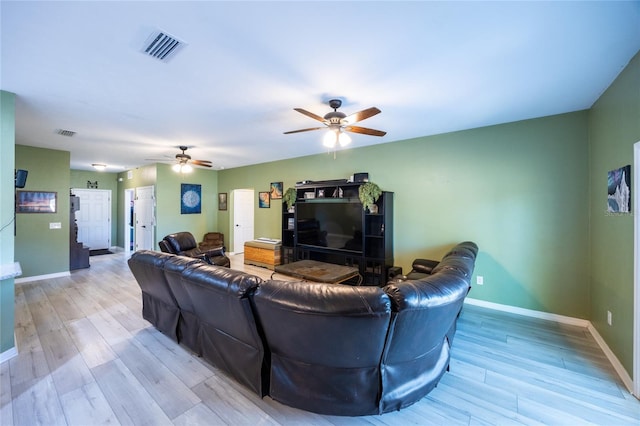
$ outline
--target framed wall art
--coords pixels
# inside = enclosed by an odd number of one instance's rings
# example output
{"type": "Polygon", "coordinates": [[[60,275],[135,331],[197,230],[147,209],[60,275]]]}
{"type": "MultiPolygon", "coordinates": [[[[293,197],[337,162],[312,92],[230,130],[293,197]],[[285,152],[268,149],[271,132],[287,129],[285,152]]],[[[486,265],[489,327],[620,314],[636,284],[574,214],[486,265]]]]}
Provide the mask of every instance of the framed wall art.
{"type": "Polygon", "coordinates": [[[628,165],[617,169],[607,172],[608,189],[607,206],[607,211],[613,213],[631,213],[631,166],[628,165]]]}
{"type": "Polygon", "coordinates": [[[227,210],[227,193],[219,193],[218,196],[218,209],[221,210],[227,210]]]}
{"type": "Polygon", "coordinates": [[[201,214],[201,185],[197,184],[181,184],[181,214],[201,214]]]}
{"type": "Polygon", "coordinates": [[[270,192],[259,192],[259,207],[262,208],[270,208],[270,192]]]}
{"type": "Polygon", "coordinates": [[[283,195],[283,182],[272,182],[270,185],[270,199],[282,199],[283,195]]]}
{"type": "Polygon", "coordinates": [[[57,213],[57,192],[37,191],[17,191],[16,196],[16,213],[57,213]]]}

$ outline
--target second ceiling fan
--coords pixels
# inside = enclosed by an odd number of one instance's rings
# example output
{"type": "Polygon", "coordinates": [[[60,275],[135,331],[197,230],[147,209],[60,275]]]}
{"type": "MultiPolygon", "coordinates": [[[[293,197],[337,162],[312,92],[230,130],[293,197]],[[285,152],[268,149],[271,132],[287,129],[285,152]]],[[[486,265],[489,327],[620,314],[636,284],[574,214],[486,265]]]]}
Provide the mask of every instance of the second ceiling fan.
{"type": "Polygon", "coordinates": [[[340,136],[345,132],[350,132],[380,137],[386,135],[387,132],[368,128],[353,125],[353,124],[371,117],[381,112],[378,108],[372,107],[352,114],[347,116],[346,114],[337,110],[342,105],[342,101],[338,99],[330,99],[329,106],[335,110],[328,113],[322,117],[306,110],[301,108],[294,108],[294,110],[323,123],[326,127],[314,127],[284,132],[284,134],[290,134],[324,129],[328,129],[335,132],[335,138],[332,143],[331,139],[325,141],[325,145],[331,146],[335,146],[335,142],[340,142],[340,136]]]}

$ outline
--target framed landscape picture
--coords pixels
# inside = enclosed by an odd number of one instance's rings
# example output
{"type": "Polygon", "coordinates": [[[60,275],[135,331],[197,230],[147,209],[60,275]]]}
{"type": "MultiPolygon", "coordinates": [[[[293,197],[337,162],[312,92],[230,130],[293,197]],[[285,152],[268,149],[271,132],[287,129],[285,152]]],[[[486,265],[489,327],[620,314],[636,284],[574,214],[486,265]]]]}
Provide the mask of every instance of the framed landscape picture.
{"type": "Polygon", "coordinates": [[[37,191],[17,191],[16,198],[16,213],[57,213],[57,192],[37,191]]]}

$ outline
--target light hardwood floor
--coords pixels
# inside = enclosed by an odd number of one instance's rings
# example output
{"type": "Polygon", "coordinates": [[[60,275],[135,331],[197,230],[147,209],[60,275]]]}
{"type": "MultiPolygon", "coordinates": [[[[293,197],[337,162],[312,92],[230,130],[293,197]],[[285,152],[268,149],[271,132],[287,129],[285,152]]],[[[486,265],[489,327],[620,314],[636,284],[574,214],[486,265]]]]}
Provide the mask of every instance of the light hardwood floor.
{"type": "MultiPolygon", "coordinates": [[[[280,424],[355,425],[403,425],[407,424],[480,425],[498,424],[619,425],[640,424],[640,402],[627,392],[604,355],[586,329],[494,311],[473,306],[465,306],[454,342],[450,370],[433,391],[419,402],[401,411],[377,416],[355,417],[324,416],[291,408],[267,398],[261,399],[160,333],[141,317],[141,296],[139,288],[129,271],[124,253],[91,257],[91,268],[72,272],[71,276],[16,285],[15,330],[19,355],[0,365],[0,425],[86,425],[109,424],[156,425],[280,424]]],[[[268,278],[272,271],[242,264],[242,255],[232,256],[232,266],[268,278]]]]}

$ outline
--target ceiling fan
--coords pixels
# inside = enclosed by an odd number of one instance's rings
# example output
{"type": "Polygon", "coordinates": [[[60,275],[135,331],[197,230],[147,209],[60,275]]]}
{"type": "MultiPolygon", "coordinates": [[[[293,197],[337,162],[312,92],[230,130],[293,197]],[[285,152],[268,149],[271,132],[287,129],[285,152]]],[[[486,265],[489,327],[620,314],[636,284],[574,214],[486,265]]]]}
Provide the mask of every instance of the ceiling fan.
{"type": "MultiPolygon", "coordinates": [[[[179,148],[182,152],[175,155],[175,160],[176,162],[172,168],[177,172],[188,173],[192,171],[192,165],[209,168],[213,167],[211,161],[205,160],[200,160],[192,159],[190,155],[186,154],[186,150],[190,147],[184,146],[179,146],[179,148]]],[[[148,159],[151,161],[167,161],[165,160],[160,160],[148,159]]]]}
{"type": "Polygon", "coordinates": [[[323,129],[328,128],[331,132],[325,138],[324,144],[330,147],[334,147],[337,142],[343,145],[349,142],[344,132],[350,132],[364,134],[374,136],[383,136],[387,133],[383,131],[352,125],[353,124],[371,117],[381,112],[378,108],[372,107],[352,114],[348,116],[344,113],[336,110],[342,105],[342,101],[338,99],[331,99],[328,104],[334,111],[327,113],[322,117],[301,108],[294,108],[294,110],[323,123],[326,127],[318,127],[308,128],[285,132],[283,134],[290,134],[323,129]]]}

